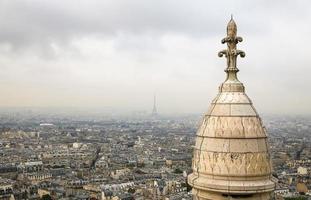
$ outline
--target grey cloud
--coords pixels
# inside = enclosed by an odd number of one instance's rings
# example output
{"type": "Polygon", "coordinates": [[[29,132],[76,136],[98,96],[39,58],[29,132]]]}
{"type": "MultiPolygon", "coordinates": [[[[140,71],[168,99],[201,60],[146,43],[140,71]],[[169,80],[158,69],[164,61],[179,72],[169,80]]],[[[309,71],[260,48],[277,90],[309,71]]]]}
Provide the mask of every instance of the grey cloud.
{"type": "MultiPolygon", "coordinates": [[[[228,8],[235,5],[232,3],[216,3],[209,1],[196,1],[196,2],[172,0],[168,1],[135,0],[131,1],[121,0],[117,1],[113,0],[97,1],[92,0],[88,1],[74,1],[22,0],[18,1],[10,0],[5,0],[0,2],[0,41],[10,43],[15,46],[25,46],[35,44],[48,44],[53,41],[66,44],[67,41],[73,38],[91,35],[114,35],[120,32],[129,32],[135,34],[159,34],[169,32],[181,32],[187,34],[193,34],[197,36],[209,36],[214,35],[222,29],[222,23],[218,23],[229,18],[228,8]]],[[[241,1],[236,4],[246,7],[241,1]]]]}
{"type": "Polygon", "coordinates": [[[168,1],[162,0],[157,1],[145,0],[134,0],[130,1],[124,0],[113,0],[65,1],[57,0],[53,1],[43,0],[5,0],[0,2],[0,42],[11,44],[13,48],[35,46],[39,46],[41,50],[48,50],[49,44],[55,42],[60,45],[68,45],[72,39],[82,37],[88,37],[93,35],[102,36],[114,36],[121,32],[137,34],[159,35],[172,32],[176,32],[191,35],[195,37],[206,37],[218,35],[223,32],[223,24],[228,20],[230,13],[234,12],[243,26],[255,34],[264,30],[269,30],[270,21],[268,17],[275,16],[289,15],[294,11],[298,10],[301,14],[305,13],[305,7],[286,3],[283,1],[260,3],[241,1],[194,1],[196,2],[188,1],[172,0],[168,1]],[[259,28],[258,24],[263,27],[259,28]],[[243,8],[243,12],[239,11],[243,8]]]}
{"type": "Polygon", "coordinates": [[[246,51],[247,57],[239,61],[240,77],[250,91],[251,98],[258,103],[259,110],[280,112],[288,106],[287,112],[293,112],[291,105],[299,107],[299,112],[310,112],[303,110],[305,103],[311,99],[311,95],[305,93],[311,83],[307,75],[311,73],[309,53],[306,49],[310,46],[309,36],[311,32],[311,14],[309,10],[311,3],[307,1],[286,1],[282,0],[272,1],[212,1],[200,0],[196,1],[176,0],[91,0],[84,1],[71,0],[2,0],[0,4],[0,49],[1,89],[5,90],[0,105],[10,105],[10,98],[14,98],[17,105],[24,105],[25,101],[19,99],[28,98],[27,105],[35,102],[41,105],[55,105],[66,106],[72,102],[82,106],[87,104],[142,108],[146,109],[155,89],[159,94],[159,109],[163,111],[200,112],[207,107],[209,101],[217,91],[217,87],[224,77],[225,60],[217,58],[217,52],[226,46],[219,43],[225,35],[225,26],[232,12],[238,24],[238,33],[245,39],[238,47],[246,51]],[[40,101],[31,101],[40,95],[40,101]],[[27,95],[28,89],[34,97],[27,95]],[[301,99],[301,107],[296,99],[301,99]],[[280,100],[280,94],[285,98],[280,100]],[[125,94],[127,101],[123,100],[125,94]],[[24,91],[19,94],[19,89],[24,91]],[[181,101],[176,103],[176,98],[181,101]],[[266,99],[265,94],[270,96],[266,99]]]}

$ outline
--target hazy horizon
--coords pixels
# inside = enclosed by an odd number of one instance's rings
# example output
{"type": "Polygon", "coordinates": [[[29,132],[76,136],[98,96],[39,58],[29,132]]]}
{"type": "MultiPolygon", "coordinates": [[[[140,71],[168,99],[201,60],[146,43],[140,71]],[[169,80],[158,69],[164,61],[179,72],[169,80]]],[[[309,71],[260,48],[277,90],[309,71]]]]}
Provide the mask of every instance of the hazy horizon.
{"type": "Polygon", "coordinates": [[[62,1],[32,0],[5,0],[0,2],[0,108],[21,108],[28,107],[57,108],[68,107],[85,109],[107,108],[126,112],[137,111],[151,112],[153,104],[153,94],[157,95],[157,105],[159,113],[204,113],[217,93],[219,84],[225,79],[225,59],[217,56],[217,52],[227,47],[220,42],[226,34],[226,25],[232,13],[238,26],[238,35],[243,37],[244,41],[238,45],[238,49],[244,50],[247,57],[238,59],[239,79],[246,87],[246,92],[253,102],[255,107],[259,113],[278,114],[311,114],[311,95],[308,90],[311,83],[309,76],[311,69],[311,58],[308,48],[311,42],[308,37],[311,33],[311,15],[310,11],[311,1],[222,1],[188,1],[182,0],[160,1],[136,0],[131,1],[119,0],[62,1]]]}

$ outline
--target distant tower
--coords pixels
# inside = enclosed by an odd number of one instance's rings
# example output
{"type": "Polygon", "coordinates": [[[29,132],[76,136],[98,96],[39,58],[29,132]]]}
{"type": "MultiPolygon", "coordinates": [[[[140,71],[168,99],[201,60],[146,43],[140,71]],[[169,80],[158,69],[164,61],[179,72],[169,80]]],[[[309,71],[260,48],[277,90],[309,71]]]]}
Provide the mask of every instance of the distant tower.
{"type": "Polygon", "coordinates": [[[224,71],[228,74],[225,82],[220,85],[218,94],[212,103],[208,111],[204,117],[201,126],[197,131],[192,164],[193,173],[188,176],[188,182],[193,188],[193,198],[196,200],[232,200],[236,199],[245,200],[272,200],[275,183],[272,176],[272,169],[266,131],[258,114],[249,98],[245,93],[244,85],[238,80],[237,75],[238,69],[236,65],[237,56],[245,57],[245,52],[236,49],[237,42],[242,42],[242,38],[237,36],[237,27],[232,17],[227,26],[227,36],[222,41],[222,43],[227,43],[228,49],[219,52],[220,57],[225,56],[227,60],[227,67],[224,71]]]}
{"type": "Polygon", "coordinates": [[[156,102],[156,95],[154,95],[154,101],[152,113],[152,116],[157,116],[158,115],[157,111],[156,102]]]}

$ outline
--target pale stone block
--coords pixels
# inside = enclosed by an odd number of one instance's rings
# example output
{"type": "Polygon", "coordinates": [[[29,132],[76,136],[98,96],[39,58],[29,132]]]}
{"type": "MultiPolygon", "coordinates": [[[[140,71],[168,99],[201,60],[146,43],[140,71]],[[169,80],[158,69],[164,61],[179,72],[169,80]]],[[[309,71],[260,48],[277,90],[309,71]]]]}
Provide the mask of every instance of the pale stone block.
{"type": "Polygon", "coordinates": [[[231,110],[230,112],[231,116],[257,116],[257,113],[256,112],[250,104],[231,104],[231,110]]]}

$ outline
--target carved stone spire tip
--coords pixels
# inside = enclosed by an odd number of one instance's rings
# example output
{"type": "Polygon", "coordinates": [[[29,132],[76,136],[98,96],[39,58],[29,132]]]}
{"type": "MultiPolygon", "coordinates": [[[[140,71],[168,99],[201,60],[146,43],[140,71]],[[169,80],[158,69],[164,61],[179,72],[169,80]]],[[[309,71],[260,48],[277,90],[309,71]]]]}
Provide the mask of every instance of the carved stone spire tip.
{"type": "Polygon", "coordinates": [[[240,55],[241,57],[245,57],[245,53],[243,51],[239,50],[236,49],[237,44],[243,40],[242,37],[237,36],[237,26],[231,14],[231,18],[227,26],[227,37],[226,37],[220,42],[224,43],[222,44],[227,43],[227,49],[223,50],[218,53],[219,57],[225,56],[227,60],[227,67],[225,71],[227,74],[227,80],[234,80],[238,81],[236,73],[239,71],[236,65],[237,56],[240,55]]]}
{"type": "Polygon", "coordinates": [[[237,26],[234,20],[233,19],[232,15],[231,14],[231,18],[227,26],[227,36],[230,37],[235,37],[237,33],[237,26]]]}

